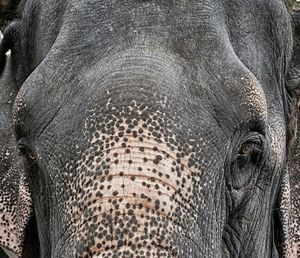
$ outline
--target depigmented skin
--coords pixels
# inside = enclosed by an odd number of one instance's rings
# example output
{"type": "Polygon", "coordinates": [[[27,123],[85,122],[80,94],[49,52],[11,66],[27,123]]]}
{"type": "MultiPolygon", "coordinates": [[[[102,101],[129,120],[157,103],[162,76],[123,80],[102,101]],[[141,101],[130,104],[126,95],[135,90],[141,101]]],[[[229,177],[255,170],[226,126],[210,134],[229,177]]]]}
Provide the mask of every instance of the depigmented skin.
{"type": "Polygon", "coordinates": [[[287,135],[289,110],[286,97],[285,80],[292,47],[292,31],[288,13],[283,1],[262,2],[228,1],[125,1],[35,1],[27,0],[24,5],[16,52],[21,61],[14,71],[17,84],[21,86],[14,103],[13,114],[16,137],[25,147],[24,159],[37,220],[42,257],[268,257],[289,256],[290,249],[282,241],[287,241],[286,230],[282,229],[282,239],[275,241],[273,212],[280,189],[289,189],[286,171],[287,135]]]}

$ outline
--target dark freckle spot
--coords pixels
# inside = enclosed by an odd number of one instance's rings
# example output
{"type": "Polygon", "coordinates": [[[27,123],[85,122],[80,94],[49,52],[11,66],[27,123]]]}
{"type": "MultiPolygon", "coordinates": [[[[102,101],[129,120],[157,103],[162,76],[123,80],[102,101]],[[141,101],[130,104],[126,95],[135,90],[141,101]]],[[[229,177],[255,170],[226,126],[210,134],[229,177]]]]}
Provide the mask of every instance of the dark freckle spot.
{"type": "Polygon", "coordinates": [[[138,137],[139,141],[143,142],[141,141],[143,141],[143,137],[139,137],[139,139],[138,137]]]}
{"type": "Polygon", "coordinates": [[[143,129],[140,128],[138,131],[139,134],[142,134],[143,133],[143,129]]]}
{"type": "Polygon", "coordinates": [[[113,156],[116,157],[118,156],[118,153],[114,153],[113,156]]]}
{"type": "Polygon", "coordinates": [[[144,162],[147,162],[148,160],[145,156],[143,159],[144,162]]]}
{"type": "Polygon", "coordinates": [[[139,150],[142,152],[144,152],[144,147],[139,147],[139,150]]]}
{"type": "Polygon", "coordinates": [[[131,160],[129,160],[128,163],[131,164],[134,162],[131,160]]]}
{"type": "Polygon", "coordinates": [[[117,196],[118,195],[118,191],[114,191],[113,194],[113,196],[117,196]]]}
{"type": "Polygon", "coordinates": [[[131,176],[130,179],[133,181],[135,181],[136,177],[135,176],[131,176]]]}
{"type": "Polygon", "coordinates": [[[99,190],[96,194],[96,197],[102,197],[103,195],[99,190]]]}
{"type": "Polygon", "coordinates": [[[138,167],[138,171],[142,171],[142,167],[138,167]]]}
{"type": "Polygon", "coordinates": [[[126,147],[126,143],[123,142],[121,145],[124,149],[126,147]]]}
{"type": "Polygon", "coordinates": [[[125,185],[123,184],[122,183],[121,188],[125,188],[125,185]]]}
{"type": "Polygon", "coordinates": [[[157,165],[162,159],[162,156],[161,155],[157,155],[155,159],[154,158],[153,163],[157,165]]]}
{"type": "Polygon", "coordinates": [[[130,149],[126,149],[125,152],[127,154],[131,153],[130,152],[130,149]]]}
{"type": "Polygon", "coordinates": [[[121,176],[125,175],[124,174],[122,171],[118,174],[121,176]]]}
{"type": "Polygon", "coordinates": [[[155,189],[159,190],[157,189],[159,189],[159,185],[157,184],[155,184],[155,189]]]}

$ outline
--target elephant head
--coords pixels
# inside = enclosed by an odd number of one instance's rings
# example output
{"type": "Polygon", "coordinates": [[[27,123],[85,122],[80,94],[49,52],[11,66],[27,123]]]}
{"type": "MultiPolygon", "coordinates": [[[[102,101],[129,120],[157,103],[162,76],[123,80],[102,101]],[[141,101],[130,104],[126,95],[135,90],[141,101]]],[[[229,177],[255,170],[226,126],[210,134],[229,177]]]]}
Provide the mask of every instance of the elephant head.
{"type": "MultiPolygon", "coordinates": [[[[272,257],[296,255],[298,227],[297,202],[297,160],[288,157],[296,122],[297,104],[297,41],[293,40],[293,23],[290,14],[283,0],[265,1],[222,0],[216,1],[99,1],[23,0],[20,20],[10,25],[5,33],[0,54],[11,48],[13,64],[5,66],[13,80],[13,86],[5,80],[0,89],[13,93],[14,105],[7,110],[10,126],[2,138],[23,155],[23,164],[15,154],[10,166],[19,169],[17,174],[5,168],[1,184],[14,184],[10,193],[0,193],[6,215],[8,202],[17,208],[9,211],[9,216],[18,218],[18,227],[24,230],[29,219],[30,209],[34,207],[41,257],[272,257]],[[18,203],[12,196],[17,192],[17,200],[22,199],[22,193],[16,191],[23,181],[27,195],[26,212],[19,212],[18,203]]],[[[12,246],[5,242],[0,243],[20,257],[22,242],[27,239],[22,232],[12,246]]],[[[9,231],[13,229],[13,222],[8,222],[9,231]]]]}

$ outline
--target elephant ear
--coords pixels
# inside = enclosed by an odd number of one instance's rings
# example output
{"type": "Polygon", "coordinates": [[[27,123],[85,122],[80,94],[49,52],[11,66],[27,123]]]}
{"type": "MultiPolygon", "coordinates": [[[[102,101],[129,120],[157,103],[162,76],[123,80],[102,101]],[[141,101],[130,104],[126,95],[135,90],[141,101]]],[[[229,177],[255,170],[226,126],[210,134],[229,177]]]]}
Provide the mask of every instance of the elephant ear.
{"type": "MultiPolygon", "coordinates": [[[[0,247],[11,257],[36,257],[31,255],[33,248],[31,242],[32,236],[31,235],[33,231],[28,227],[32,224],[30,219],[32,216],[32,201],[26,177],[23,161],[18,154],[16,139],[14,135],[13,125],[12,108],[15,97],[17,93],[10,70],[12,71],[10,58],[8,55],[5,65],[4,71],[0,79],[0,247]]],[[[5,37],[0,44],[1,50],[1,44],[5,41],[5,37]]],[[[38,246],[38,241],[33,245],[38,246]]]]}
{"type": "Polygon", "coordinates": [[[283,257],[288,257],[292,258],[300,257],[300,12],[294,12],[292,15],[292,22],[294,26],[294,42],[292,59],[287,81],[287,87],[289,107],[289,125],[288,144],[289,150],[287,170],[282,181],[282,186],[279,201],[279,208],[281,220],[281,228],[283,244],[281,247],[283,253],[283,257]]]}

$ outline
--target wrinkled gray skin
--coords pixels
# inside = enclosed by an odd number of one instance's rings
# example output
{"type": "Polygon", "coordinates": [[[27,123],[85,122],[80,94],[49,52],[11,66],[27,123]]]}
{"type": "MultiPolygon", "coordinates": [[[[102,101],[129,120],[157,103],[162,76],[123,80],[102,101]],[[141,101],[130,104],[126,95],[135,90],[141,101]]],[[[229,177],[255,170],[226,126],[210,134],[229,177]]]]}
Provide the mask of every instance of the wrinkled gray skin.
{"type": "MultiPolygon", "coordinates": [[[[10,73],[18,90],[12,110],[15,136],[20,150],[23,154],[26,171],[19,169],[28,182],[34,206],[42,257],[279,257],[297,257],[297,222],[290,226],[291,186],[287,165],[287,156],[291,132],[291,118],[296,111],[292,107],[297,75],[293,77],[293,88],[288,88],[286,81],[293,50],[292,27],[289,14],[282,0],[266,1],[223,0],[215,1],[104,1],[28,0],[23,3],[22,20],[8,28],[5,38],[16,41],[11,47],[14,64],[10,73]]],[[[21,256],[21,244],[25,237],[20,235],[11,247],[7,238],[2,245],[21,256]]],[[[23,229],[29,216],[17,216],[24,220],[17,227],[23,229]]],[[[18,175],[9,182],[21,181],[18,175]]],[[[2,198],[6,204],[11,200],[2,198]]]]}

